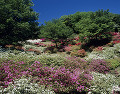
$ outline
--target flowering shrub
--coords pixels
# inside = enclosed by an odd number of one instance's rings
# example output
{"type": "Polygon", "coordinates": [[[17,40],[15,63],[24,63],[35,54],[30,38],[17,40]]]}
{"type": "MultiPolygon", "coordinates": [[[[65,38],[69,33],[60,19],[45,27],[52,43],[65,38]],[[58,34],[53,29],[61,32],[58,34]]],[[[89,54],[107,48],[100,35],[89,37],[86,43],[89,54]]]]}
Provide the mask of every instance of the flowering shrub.
{"type": "Polygon", "coordinates": [[[92,50],[97,51],[102,51],[104,49],[102,48],[104,47],[100,46],[92,50]]]}
{"type": "Polygon", "coordinates": [[[92,71],[93,79],[93,80],[90,87],[91,91],[91,94],[117,94],[113,92],[114,88],[113,90],[114,85],[116,87],[120,85],[119,81],[118,83],[119,80],[114,76],[110,74],[104,74],[93,72],[92,71]]]}
{"type": "Polygon", "coordinates": [[[78,68],[74,69],[76,70],[68,69],[67,68],[60,66],[62,67],[48,67],[44,66],[39,62],[37,61],[32,64],[33,65],[28,65],[25,63],[21,61],[22,62],[7,61],[9,62],[2,62],[0,63],[1,65],[0,70],[1,70],[0,74],[1,72],[0,79],[1,77],[0,85],[3,86],[7,87],[10,81],[11,82],[15,80],[13,79],[19,78],[23,75],[29,76],[30,74],[33,78],[32,79],[33,82],[39,82],[40,85],[45,85],[47,87],[51,86],[55,92],[68,92],[74,90],[76,90],[80,92],[84,90],[86,91],[90,85],[90,81],[92,80],[92,76],[87,72],[80,72],[82,71],[78,68]]]}
{"type": "Polygon", "coordinates": [[[79,43],[74,44],[76,45],[81,45],[80,41],[79,43]]]}
{"type": "Polygon", "coordinates": [[[55,94],[54,91],[49,90],[51,89],[45,89],[45,86],[40,86],[36,83],[31,83],[31,79],[30,76],[27,80],[26,77],[21,77],[23,78],[17,79],[14,80],[14,84],[12,83],[9,84],[7,88],[3,89],[5,88],[1,88],[1,89],[0,93],[3,94],[3,93],[6,94],[6,93],[9,94],[55,94]]]}
{"type": "Polygon", "coordinates": [[[43,43],[34,43],[38,46],[36,47],[43,46],[41,47],[46,47],[47,45],[43,43]]]}
{"type": "Polygon", "coordinates": [[[38,43],[39,43],[43,40],[39,39],[36,39],[32,40],[26,40],[26,42],[31,44],[38,43]]]}
{"type": "Polygon", "coordinates": [[[71,49],[74,53],[75,52],[78,50],[80,50],[80,46],[74,45],[71,47],[71,49]]]}
{"type": "Polygon", "coordinates": [[[24,49],[27,50],[32,49],[36,49],[36,47],[31,45],[24,45],[24,49]]]}
{"type": "Polygon", "coordinates": [[[102,52],[98,52],[94,51],[89,54],[87,58],[90,59],[114,59],[116,57],[120,57],[120,43],[119,43],[117,44],[116,44],[112,47],[103,47],[103,51],[102,52]]]}
{"type": "Polygon", "coordinates": [[[41,67],[39,64],[40,63],[35,64],[31,64],[33,65],[31,66],[29,72],[30,70],[30,75],[34,76],[32,77],[37,77],[35,76],[39,77],[35,80],[41,84],[43,84],[47,86],[52,86],[53,90],[57,93],[67,92],[71,91],[75,89],[80,92],[84,90],[87,90],[90,84],[90,80],[92,80],[92,76],[90,74],[86,73],[80,71],[80,69],[71,70],[61,66],[61,67],[56,68],[56,67],[51,68],[45,67],[41,67]]]}
{"type": "Polygon", "coordinates": [[[77,51],[77,56],[84,57],[86,54],[85,50],[83,49],[77,51]]]}
{"type": "Polygon", "coordinates": [[[113,35],[111,36],[119,35],[120,33],[118,32],[109,32],[113,35]]]}
{"type": "Polygon", "coordinates": [[[90,64],[89,66],[91,69],[89,70],[101,73],[105,73],[109,72],[109,66],[108,66],[106,61],[104,60],[99,60],[101,59],[95,60],[93,59],[90,64]]]}
{"type": "Polygon", "coordinates": [[[118,40],[120,40],[120,33],[118,34],[112,37],[114,38],[112,39],[113,41],[118,40]]]}
{"type": "Polygon", "coordinates": [[[89,65],[88,67],[89,63],[90,62],[85,61],[87,60],[82,59],[79,57],[69,57],[65,58],[68,59],[64,62],[64,66],[67,68],[72,69],[80,68],[82,72],[84,70],[90,70],[88,69],[89,65]]]}
{"type": "Polygon", "coordinates": [[[74,39],[78,41],[79,40],[79,36],[75,37],[74,39]]]}
{"type": "Polygon", "coordinates": [[[41,41],[44,42],[46,41],[46,38],[43,38],[39,40],[43,40],[41,41]]]}
{"type": "Polygon", "coordinates": [[[26,51],[28,51],[34,52],[34,53],[38,55],[39,54],[41,54],[41,51],[36,49],[30,49],[26,51]]]}
{"type": "Polygon", "coordinates": [[[64,48],[67,53],[70,53],[72,49],[71,48],[70,46],[65,46],[65,48],[64,48]]]}
{"type": "Polygon", "coordinates": [[[36,61],[40,61],[42,64],[51,65],[51,64],[59,66],[64,62],[66,58],[65,59],[66,55],[64,56],[56,54],[49,54],[51,55],[46,54],[42,54],[38,55],[24,52],[16,54],[13,53],[3,52],[1,53],[0,54],[0,62],[4,62],[8,61],[13,60],[16,62],[22,61],[26,63],[27,64],[31,64],[35,62],[36,61]]]}
{"type": "Polygon", "coordinates": [[[72,56],[76,56],[83,57],[87,54],[86,53],[84,49],[80,49],[82,50],[78,50],[74,52],[75,51],[71,52],[70,56],[71,55],[72,56]]]}
{"type": "Polygon", "coordinates": [[[39,56],[39,59],[38,60],[43,64],[45,64],[49,66],[51,65],[54,66],[59,66],[63,65],[66,59],[66,58],[60,55],[55,54],[53,55],[43,55],[39,56]]]}
{"type": "Polygon", "coordinates": [[[25,73],[25,70],[28,65],[21,61],[22,62],[7,61],[9,62],[1,62],[0,65],[0,86],[8,87],[6,86],[10,83],[9,82],[13,81],[13,78],[18,78],[22,76],[22,73],[23,71],[25,75],[27,72],[27,70],[25,73]]]}

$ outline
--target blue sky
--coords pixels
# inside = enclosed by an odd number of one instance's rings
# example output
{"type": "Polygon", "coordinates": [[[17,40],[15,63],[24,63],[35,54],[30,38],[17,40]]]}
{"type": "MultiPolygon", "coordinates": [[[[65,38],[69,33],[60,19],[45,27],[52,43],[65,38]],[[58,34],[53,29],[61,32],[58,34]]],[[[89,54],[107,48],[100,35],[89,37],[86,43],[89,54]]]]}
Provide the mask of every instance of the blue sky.
{"type": "Polygon", "coordinates": [[[81,12],[85,12],[92,11],[94,12],[98,10],[98,9],[102,9],[105,10],[109,9],[109,11],[116,14],[120,14],[120,0],[32,0],[32,1],[34,4],[35,5],[31,8],[35,9],[33,10],[39,13],[40,14],[39,17],[38,23],[39,21],[41,26],[42,23],[43,25],[45,21],[49,21],[50,20],[59,18],[64,15],[68,15],[73,14],[79,11],[81,12]]]}

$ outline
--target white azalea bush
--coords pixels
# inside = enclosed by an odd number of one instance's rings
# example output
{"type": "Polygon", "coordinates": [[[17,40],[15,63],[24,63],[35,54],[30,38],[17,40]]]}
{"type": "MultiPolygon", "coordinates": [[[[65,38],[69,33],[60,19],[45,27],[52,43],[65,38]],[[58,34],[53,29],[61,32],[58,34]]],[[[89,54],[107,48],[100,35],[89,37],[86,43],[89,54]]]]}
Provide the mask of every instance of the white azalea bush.
{"type": "Polygon", "coordinates": [[[25,50],[34,49],[36,49],[36,47],[31,45],[25,45],[23,46],[25,50]]]}
{"type": "Polygon", "coordinates": [[[32,40],[30,39],[25,41],[28,43],[32,43],[30,44],[39,43],[43,41],[40,39],[36,39],[32,40]]]}
{"type": "Polygon", "coordinates": [[[112,59],[113,58],[114,59],[116,57],[120,57],[120,43],[116,44],[115,43],[114,47],[103,47],[103,51],[99,52],[95,51],[93,51],[89,54],[88,55],[87,59],[112,59]]]}
{"type": "Polygon", "coordinates": [[[120,89],[119,84],[120,86],[120,81],[118,80],[119,79],[114,76],[110,74],[105,74],[93,72],[92,71],[93,79],[90,89],[91,91],[92,92],[88,94],[114,94],[111,92],[116,91],[118,90],[113,89],[119,87],[118,91],[120,89]]]}
{"type": "Polygon", "coordinates": [[[30,76],[27,80],[25,77],[20,78],[22,79],[16,79],[14,82],[14,84],[10,83],[6,89],[5,87],[5,89],[1,87],[0,92],[0,94],[55,94],[54,91],[53,92],[50,88],[46,89],[45,86],[40,86],[36,83],[32,83],[30,82],[31,80],[30,76]]]}

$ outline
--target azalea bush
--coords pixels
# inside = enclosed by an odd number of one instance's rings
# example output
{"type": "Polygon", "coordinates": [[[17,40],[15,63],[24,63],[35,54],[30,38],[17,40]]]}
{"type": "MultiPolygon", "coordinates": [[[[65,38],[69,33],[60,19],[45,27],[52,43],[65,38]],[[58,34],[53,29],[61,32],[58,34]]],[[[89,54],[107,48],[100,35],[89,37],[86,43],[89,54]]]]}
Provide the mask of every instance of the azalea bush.
{"type": "Polygon", "coordinates": [[[79,49],[80,51],[80,46],[78,45],[73,45],[72,47],[71,45],[71,50],[74,52],[78,51],[79,49]]]}
{"type": "Polygon", "coordinates": [[[94,49],[92,50],[97,51],[102,51],[103,50],[103,46],[99,46],[94,49]]]}
{"type": "Polygon", "coordinates": [[[98,52],[94,51],[93,51],[89,54],[87,58],[90,59],[114,59],[116,57],[120,57],[120,43],[119,43],[117,44],[116,44],[112,47],[103,47],[103,50],[98,52]]]}
{"type": "Polygon", "coordinates": [[[4,62],[0,62],[0,86],[2,86],[7,87],[10,81],[11,82],[12,82],[14,78],[18,78],[22,76],[28,65],[28,64],[25,63],[21,61],[19,62],[15,62],[11,60],[11,61],[6,62],[8,61],[4,62]]]}
{"type": "MultiPolygon", "coordinates": [[[[114,76],[110,74],[106,74],[98,73],[99,72],[95,73],[97,72],[92,72],[93,78],[90,89],[91,89],[91,94],[117,94],[113,92],[117,90],[114,90],[114,87],[118,87],[118,89],[120,84],[118,79],[114,76]]],[[[118,90],[120,90],[119,88],[118,90]]]]}
{"type": "Polygon", "coordinates": [[[56,93],[49,88],[46,89],[45,86],[41,85],[40,87],[37,83],[31,83],[31,78],[33,77],[28,77],[30,78],[23,76],[21,78],[17,79],[14,80],[14,85],[11,81],[11,84],[10,82],[7,88],[2,88],[1,86],[0,90],[1,89],[0,93],[3,94],[3,93],[6,94],[6,93],[9,94],[7,93],[12,94],[54,94],[56,93]]]}
{"type": "Polygon", "coordinates": [[[86,56],[86,51],[83,49],[79,49],[81,50],[73,50],[70,54],[71,56],[84,57],[86,56]]]}
{"type": "Polygon", "coordinates": [[[90,64],[89,66],[91,71],[102,73],[106,73],[110,71],[109,66],[108,66],[106,61],[105,60],[97,59],[98,60],[93,59],[90,64]]]}
{"type": "Polygon", "coordinates": [[[90,84],[90,80],[92,80],[92,77],[88,72],[84,73],[86,72],[81,72],[80,69],[77,68],[74,70],[67,68],[61,66],[56,68],[57,67],[50,67],[52,68],[46,67],[42,67],[40,63],[39,62],[35,62],[37,63],[31,64],[33,65],[29,68],[30,74],[31,75],[34,77],[36,77],[37,75],[38,78],[33,79],[37,81],[35,82],[39,82],[41,84],[45,84],[47,86],[52,86],[53,90],[57,93],[68,92],[69,94],[69,91],[76,90],[80,92],[84,90],[87,91],[90,84]]]}
{"type": "Polygon", "coordinates": [[[78,68],[82,69],[81,70],[81,71],[85,70],[89,70],[88,66],[89,68],[89,62],[86,61],[86,60],[79,58],[81,57],[77,57],[73,56],[75,57],[69,57],[65,58],[68,59],[64,62],[64,66],[67,68],[73,69],[78,68]]]}
{"type": "Polygon", "coordinates": [[[67,46],[63,49],[65,49],[66,53],[70,54],[71,50],[72,50],[70,46],[67,46]]]}
{"type": "Polygon", "coordinates": [[[2,62],[0,63],[1,65],[0,70],[1,70],[0,74],[1,72],[0,79],[1,77],[0,85],[5,87],[9,87],[8,86],[10,82],[14,82],[14,79],[19,78],[23,75],[29,76],[30,74],[32,77],[32,81],[37,83],[41,85],[45,85],[47,87],[51,86],[53,90],[57,93],[64,92],[68,92],[74,90],[76,90],[80,92],[83,91],[88,91],[89,85],[90,87],[90,82],[92,79],[92,75],[87,72],[81,72],[80,68],[77,68],[74,70],[68,68],[62,67],[64,66],[56,67],[50,67],[44,66],[39,62],[37,61],[32,64],[33,65],[28,65],[21,61],[22,62],[7,61],[9,62],[2,62]]]}

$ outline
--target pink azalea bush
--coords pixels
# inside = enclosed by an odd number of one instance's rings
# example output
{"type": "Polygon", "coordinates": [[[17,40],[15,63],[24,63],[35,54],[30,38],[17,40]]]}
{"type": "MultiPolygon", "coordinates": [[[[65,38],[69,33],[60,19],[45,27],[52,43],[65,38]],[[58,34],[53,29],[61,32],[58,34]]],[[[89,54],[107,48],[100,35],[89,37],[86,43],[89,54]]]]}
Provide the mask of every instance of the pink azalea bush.
{"type": "Polygon", "coordinates": [[[70,46],[65,46],[64,50],[68,53],[70,53],[72,49],[70,46]]]}
{"type": "Polygon", "coordinates": [[[6,86],[10,83],[9,82],[13,81],[14,78],[18,78],[22,76],[23,74],[27,74],[27,71],[25,71],[27,68],[27,64],[23,63],[25,62],[20,61],[20,62],[9,61],[7,62],[1,62],[0,65],[0,86],[8,87],[6,86]]]}
{"type": "Polygon", "coordinates": [[[102,73],[106,73],[105,74],[110,71],[109,66],[108,66],[106,61],[101,59],[96,59],[98,60],[93,59],[90,64],[89,66],[91,71],[102,73]]]}
{"type": "Polygon", "coordinates": [[[28,65],[21,61],[22,62],[7,61],[9,62],[1,62],[0,65],[0,72],[1,70],[0,79],[0,86],[8,87],[6,86],[10,83],[8,82],[13,82],[13,79],[19,78],[23,75],[29,76],[30,74],[33,78],[33,82],[39,82],[40,85],[45,85],[47,87],[51,86],[56,93],[63,92],[68,92],[74,90],[76,90],[80,92],[83,91],[87,91],[90,85],[90,81],[92,80],[92,75],[91,75],[87,72],[81,72],[81,69],[79,68],[77,68],[74,70],[68,68],[62,67],[64,66],[58,67],[50,67],[44,66],[39,62],[37,61],[32,64],[33,65],[28,65]]]}

